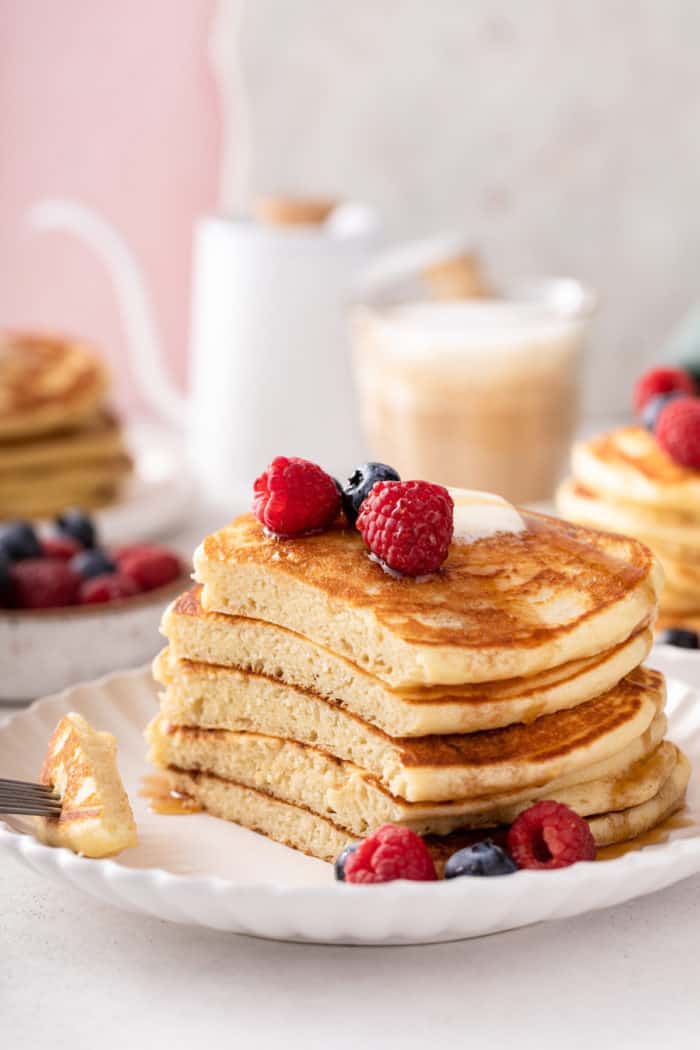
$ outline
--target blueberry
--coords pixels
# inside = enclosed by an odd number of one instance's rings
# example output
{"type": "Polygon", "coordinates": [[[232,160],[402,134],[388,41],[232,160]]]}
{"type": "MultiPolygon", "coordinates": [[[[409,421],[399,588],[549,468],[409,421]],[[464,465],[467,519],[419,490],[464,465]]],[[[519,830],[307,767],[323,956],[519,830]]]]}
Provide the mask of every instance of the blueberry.
{"type": "Polygon", "coordinates": [[[17,521],[0,528],[0,550],[9,561],[40,557],[42,553],[41,546],[33,526],[27,521],[17,521]]]}
{"type": "Polygon", "coordinates": [[[104,550],[97,548],[77,552],[69,562],[71,569],[77,574],[86,579],[105,574],[115,573],[116,565],[104,550]]]}
{"type": "Polygon", "coordinates": [[[0,607],[8,607],[12,605],[13,593],[13,587],[10,572],[10,564],[9,560],[4,554],[0,553],[0,607]]]}
{"type": "Polygon", "coordinates": [[[75,540],[84,548],[92,548],[96,546],[97,540],[96,528],[91,518],[79,509],[69,509],[55,519],[55,525],[58,532],[75,540]]]}
{"type": "Polygon", "coordinates": [[[493,843],[490,838],[457,851],[449,858],[444,868],[444,878],[449,879],[464,876],[497,876],[510,874],[517,871],[517,865],[505,851],[493,843]]]}
{"type": "Polygon", "coordinates": [[[345,881],[345,865],[349,856],[357,850],[359,843],[351,843],[343,849],[336,859],[334,866],[335,877],[337,881],[345,881]]]}
{"type": "Polygon", "coordinates": [[[680,628],[670,628],[659,633],[657,637],[657,643],[666,644],[673,646],[690,650],[695,650],[700,648],[700,643],[697,632],[691,630],[680,628]]]}
{"type": "Polygon", "coordinates": [[[670,402],[681,397],[688,397],[687,391],[681,391],[677,390],[662,394],[656,395],[648,400],[641,412],[640,419],[643,426],[649,431],[654,432],[660,414],[664,407],[670,402]]]}
{"type": "Polygon", "coordinates": [[[347,483],[342,492],[342,504],[347,520],[354,526],[362,503],[376,483],[383,481],[399,481],[400,477],[395,469],[385,464],[374,462],[369,462],[358,467],[348,479],[347,483]]]}

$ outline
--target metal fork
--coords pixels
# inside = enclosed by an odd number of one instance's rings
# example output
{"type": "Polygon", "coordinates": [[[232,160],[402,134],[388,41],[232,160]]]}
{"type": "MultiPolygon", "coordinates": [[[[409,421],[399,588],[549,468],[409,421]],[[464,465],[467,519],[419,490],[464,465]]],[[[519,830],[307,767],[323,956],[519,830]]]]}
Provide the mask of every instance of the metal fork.
{"type": "Polygon", "coordinates": [[[0,813],[18,815],[59,816],[61,810],[61,801],[59,797],[51,786],[9,779],[0,778],[0,813]]]}

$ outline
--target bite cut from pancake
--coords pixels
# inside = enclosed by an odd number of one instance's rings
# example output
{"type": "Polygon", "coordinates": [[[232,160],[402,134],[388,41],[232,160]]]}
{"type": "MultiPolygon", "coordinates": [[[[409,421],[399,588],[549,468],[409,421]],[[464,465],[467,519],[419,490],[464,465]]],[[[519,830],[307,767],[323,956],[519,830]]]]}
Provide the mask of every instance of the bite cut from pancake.
{"type": "Polygon", "coordinates": [[[651,627],[642,624],[630,637],[602,653],[524,678],[469,685],[394,688],[349,660],[285,628],[259,620],[203,611],[200,600],[200,587],[181,595],[166,611],[161,630],[170,642],[169,652],[155,662],[155,678],[170,687],[169,701],[179,700],[185,708],[195,702],[207,709],[208,724],[215,725],[244,704],[251,680],[234,671],[246,671],[329,699],[393,736],[417,736],[441,733],[465,733],[523,722],[576,705],[607,691],[645,659],[653,642],[651,627]]]}
{"type": "Polygon", "coordinates": [[[62,804],[60,817],[36,818],[37,836],[48,845],[66,847],[76,853],[95,858],[113,855],[137,844],[137,832],[131,808],[116,763],[116,742],[113,734],[96,731],[80,714],[70,713],[61,719],[52,736],[40,775],[41,783],[51,785],[60,796],[62,804]]]}
{"type": "Polygon", "coordinates": [[[221,719],[203,724],[201,708],[195,702],[190,711],[170,707],[167,689],[160,709],[167,720],[217,732],[226,729],[284,737],[324,749],[336,757],[353,762],[373,774],[388,791],[409,801],[438,800],[483,796],[541,785],[610,758],[644,736],[654,720],[662,715],[665,693],[662,675],[639,667],[606,693],[575,707],[542,717],[527,725],[519,723],[499,729],[469,734],[394,738],[321,698],[248,674],[248,697],[242,701],[243,681],[231,691],[236,699],[221,719]]]}
{"type": "Polygon", "coordinates": [[[392,579],[368,558],[359,533],[338,523],[322,534],[293,540],[271,538],[250,514],[206,538],[194,555],[195,577],[203,585],[202,602],[204,609],[274,622],[344,656],[393,687],[483,682],[532,675],[568,662],[592,656],[625,640],[651,614],[662,584],[662,571],[652,553],[638,541],[592,531],[540,515],[523,512],[526,531],[501,534],[468,543],[452,543],[448,557],[439,573],[423,581],[392,579]]]}
{"type": "Polygon", "coordinates": [[[150,760],[166,771],[201,772],[267,793],[280,800],[304,806],[361,836],[386,822],[408,825],[420,834],[446,834],[456,829],[511,823],[521,811],[543,796],[563,802],[583,816],[638,804],[654,796],[670,774],[677,758],[673,745],[661,742],[666,722],[661,718],[648,733],[650,750],[635,759],[636,750],[629,749],[632,760],[626,760],[616,772],[606,772],[605,762],[535,789],[507,792],[487,798],[465,798],[439,802],[409,802],[390,793],[374,776],[350,762],[339,760],[321,749],[282,738],[251,733],[237,733],[170,726],[159,716],[149,725],[150,760]]]}
{"type": "Polygon", "coordinates": [[[107,372],[98,355],[85,343],[46,333],[4,331],[0,335],[0,441],[38,435],[83,424],[91,419],[104,399],[108,384],[107,372]]]}
{"type": "MultiPolygon", "coordinates": [[[[305,806],[282,801],[263,791],[235,783],[210,774],[170,769],[167,774],[172,789],[194,798],[211,814],[234,822],[308,854],[330,862],[357,837],[328,817],[320,815],[305,806]]],[[[669,777],[651,799],[623,810],[591,816],[587,819],[597,845],[602,846],[625,841],[649,830],[682,806],[691,766],[679,751],[677,761],[669,777]]],[[[430,836],[426,840],[440,870],[447,857],[464,843],[464,829],[445,836],[430,836]]]]}

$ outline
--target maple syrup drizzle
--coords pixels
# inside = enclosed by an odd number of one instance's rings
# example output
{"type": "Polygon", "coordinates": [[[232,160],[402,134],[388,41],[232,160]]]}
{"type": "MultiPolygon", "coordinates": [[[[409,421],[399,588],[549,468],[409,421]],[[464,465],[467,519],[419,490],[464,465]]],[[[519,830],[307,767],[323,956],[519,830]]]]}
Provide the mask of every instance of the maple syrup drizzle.
{"type": "Polygon", "coordinates": [[[639,850],[649,846],[663,844],[670,840],[671,834],[675,831],[687,829],[696,826],[685,808],[671,815],[671,816],[655,827],[628,841],[599,848],[595,860],[606,861],[617,859],[631,852],[639,850]]]}
{"type": "Polygon", "coordinates": [[[149,810],[160,815],[185,815],[197,813],[202,811],[202,806],[194,799],[187,795],[172,790],[165,774],[157,773],[145,775],[141,780],[142,786],[138,796],[149,800],[149,810]]]}

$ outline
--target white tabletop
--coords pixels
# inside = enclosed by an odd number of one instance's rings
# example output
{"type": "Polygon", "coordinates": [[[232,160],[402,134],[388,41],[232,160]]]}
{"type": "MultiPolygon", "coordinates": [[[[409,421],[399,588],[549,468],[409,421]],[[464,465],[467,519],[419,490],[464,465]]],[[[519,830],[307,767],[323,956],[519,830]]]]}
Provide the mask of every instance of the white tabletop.
{"type": "Polygon", "coordinates": [[[164,923],[121,912],[40,879],[11,859],[0,870],[0,897],[3,907],[0,947],[0,1044],[4,1050],[95,1047],[112,1050],[229,1046],[233,1047],[342,1050],[382,1047],[539,1050],[616,1047],[620,1050],[680,1050],[698,1047],[700,943],[700,877],[616,909],[467,942],[410,948],[353,948],[309,946],[270,942],[164,923]]]}

